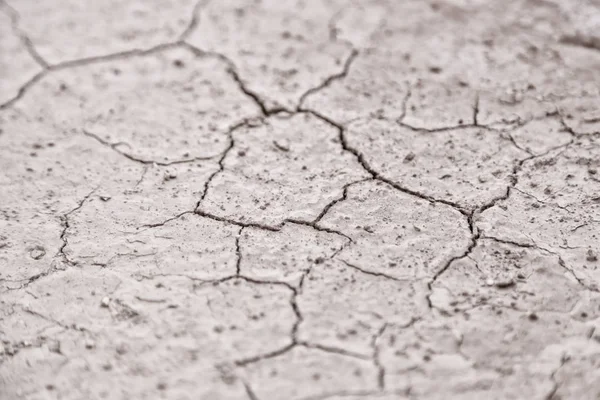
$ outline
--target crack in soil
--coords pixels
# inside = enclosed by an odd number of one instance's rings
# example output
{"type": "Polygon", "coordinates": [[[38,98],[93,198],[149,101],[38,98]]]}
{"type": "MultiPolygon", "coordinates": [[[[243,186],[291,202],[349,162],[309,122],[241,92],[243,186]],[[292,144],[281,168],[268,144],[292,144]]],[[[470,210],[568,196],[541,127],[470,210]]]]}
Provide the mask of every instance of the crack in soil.
{"type": "MultiPolygon", "coordinates": [[[[206,52],[189,44],[185,40],[200,22],[201,10],[209,1],[201,0],[195,3],[190,21],[176,42],[162,44],[146,49],[135,49],[102,56],[91,57],[54,64],[50,64],[41,57],[30,39],[19,27],[19,14],[4,1],[0,0],[0,4],[6,11],[11,21],[11,28],[33,59],[41,66],[42,70],[20,87],[15,97],[0,105],[0,110],[13,106],[34,85],[51,72],[96,63],[150,54],[177,47],[187,48],[197,55],[215,57],[225,63],[227,72],[238,87],[260,110],[263,118],[280,113],[295,114],[309,114],[335,128],[338,134],[337,138],[343,151],[351,154],[370,177],[344,184],[341,195],[329,202],[312,221],[285,219],[279,225],[273,226],[266,224],[240,221],[207,213],[200,208],[214,179],[225,170],[225,159],[235,146],[234,132],[243,127],[252,127],[252,120],[246,119],[227,130],[228,144],[225,150],[213,156],[182,160],[165,163],[144,160],[121,151],[119,147],[122,143],[111,143],[84,129],[83,134],[134,162],[164,166],[207,160],[218,160],[219,168],[210,175],[204,184],[202,194],[193,210],[185,211],[158,223],[142,225],[146,229],[156,228],[185,215],[190,214],[239,227],[235,239],[235,274],[224,278],[213,280],[199,279],[183,274],[171,274],[195,281],[195,288],[210,284],[217,284],[238,279],[254,285],[275,285],[287,288],[290,292],[289,304],[295,317],[289,333],[290,343],[277,350],[235,361],[236,366],[243,367],[268,359],[280,356],[297,347],[303,347],[363,360],[370,360],[377,372],[377,391],[341,391],[305,398],[324,399],[334,396],[381,394],[386,389],[385,366],[380,359],[380,348],[378,344],[390,324],[386,321],[371,338],[371,355],[367,356],[341,348],[311,343],[298,339],[298,332],[304,319],[298,303],[306,277],[310,274],[315,263],[311,263],[302,275],[298,288],[284,282],[254,279],[243,275],[242,267],[243,255],[241,240],[244,229],[250,227],[272,232],[280,231],[285,224],[296,224],[310,227],[317,231],[334,234],[344,238],[344,244],[328,258],[334,259],[353,242],[352,238],[342,232],[318,225],[335,205],[348,200],[348,191],[351,186],[373,180],[379,181],[401,192],[434,204],[441,204],[451,207],[465,217],[470,233],[469,243],[462,253],[451,258],[427,282],[428,293],[426,299],[430,310],[436,308],[431,299],[433,285],[456,261],[469,257],[482,238],[523,248],[534,248],[557,256],[561,266],[567,271],[587,290],[598,292],[597,288],[590,288],[567,266],[560,254],[540,246],[486,235],[477,227],[477,219],[483,212],[509,199],[514,190],[532,198],[541,203],[558,207],[572,213],[570,209],[538,199],[516,187],[523,164],[533,159],[545,156],[552,151],[572,145],[579,135],[565,123],[564,116],[558,111],[546,114],[545,118],[558,116],[563,127],[573,137],[569,143],[552,148],[543,154],[535,155],[529,150],[520,147],[511,132],[531,121],[521,121],[510,129],[503,131],[479,125],[480,101],[478,92],[473,105],[472,124],[429,129],[416,128],[404,123],[407,105],[412,94],[410,85],[402,105],[402,115],[396,122],[401,126],[419,132],[438,132],[475,127],[503,133],[502,137],[515,147],[528,153],[528,157],[519,160],[513,165],[506,191],[477,208],[468,209],[455,202],[430,196],[399,184],[388,178],[370,165],[361,151],[350,144],[346,136],[345,126],[334,121],[323,113],[304,108],[303,104],[308,96],[331,87],[332,83],[345,79],[359,53],[350,42],[344,41],[351,49],[341,71],[329,76],[318,85],[309,89],[299,97],[297,106],[293,111],[279,106],[270,107],[259,95],[248,88],[248,84],[240,74],[234,62],[224,55],[216,52],[206,52]]],[[[79,265],[67,256],[68,232],[71,227],[70,216],[82,208],[98,188],[94,188],[76,206],[61,217],[62,229],[60,236],[62,243],[56,255],[68,266],[79,265]]],[[[560,41],[566,44],[596,50],[600,47],[586,38],[563,36],[560,41]]],[[[411,280],[396,278],[384,273],[368,271],[345,260],[341,260],[347,267],[365,274],[392,280],[405,282],[411,280]]],[[[560,387],[555,376],[569,359],[563,356],[559,367],[550,374],[554,386],[545,399],[552,400],[560,387]]],[[[37,316],[64,329],[75,329],[81,331],[86,329],[66,325],[29,309],[24,309],[25,313],[37,316]]],[[[15,290],[20,289],[52,273],[56,269],[52,266],[47,270],[23,280],[24,284],[15,290]]],[[[336,18],[345,10],[344,6],[328,22],[330,40],[337,40],[336,18]]],[[[243,380],[244,391],[250,400],[258,400],[249,383],[243,380]]],[[[141,301],[161,303],[165,300],[137,298],[141,301]]],[[[411,326],[418,319],[413,319],[405,328],[411,326]]],[[[155,276],[171,276],[170,273],[155,276]]]]}
{"type": "Polygon", "coordinates": [[[19,24],[20,20],[20,16],[18,12],[10,5],[6,1],[2,0],[0,3],[0,8],[6,8],[6,13],[9,17],[11,21],[11,27],[14,33],[19,39],[29,54],[43,69],[47,69],[49,67],[49,63],[44,60],[44,59],[37,51],[31,40],[24,31],[20,29],[19,24]]]}
{"type": "Polygon", "coordinates": [[[70,229],[69,216],[81,209],[87,201],[98,189],[98,186],[90,192],[79,202],[77,206],[65,214],[62,218],[63,225],[63,229],[60,235],[60,238],[63,243],[59,250],[57,254],[69,265],[74,266],[78,264],[70,260],[64,251],[68,245],[68,241],[67,232],[70,229]]]}
{"type": "Polygon", "coordinates": [[[85,136],[92,138],[99,143],[107,147],[126,158],[134,162],[140,163],[144,165],[149,165],[168,166],[180,164],[194,163],[194,162],[211,160],[217,158],[220,154],[222,157],[222,153],[215,155],[203,157],[196,157],[191,159],[177,160],[169,162],[162,162],[150,160],[145,160],[131,155],[119,149],[119,146],[124,145],[132,149],[132,146],[124,142],[111,143],[101,138],[97,135],[85,129],[82,130],[85,136]]]}

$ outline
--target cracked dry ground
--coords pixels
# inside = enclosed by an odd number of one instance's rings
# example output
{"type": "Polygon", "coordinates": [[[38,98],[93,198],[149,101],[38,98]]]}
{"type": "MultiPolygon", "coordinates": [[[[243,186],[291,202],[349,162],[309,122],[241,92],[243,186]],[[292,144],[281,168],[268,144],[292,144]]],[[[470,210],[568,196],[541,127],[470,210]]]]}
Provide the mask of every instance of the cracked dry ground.
{"type": "Polygon", "coordinates": [[[600,3],[593,0],[478,0],[400,1],[272,0],[252,1],[132,0],[87,2],[72,0],[0,0],[0,399],[200,399],[204,400],[581,399],[600,399],[600,159],[600,3]]]}

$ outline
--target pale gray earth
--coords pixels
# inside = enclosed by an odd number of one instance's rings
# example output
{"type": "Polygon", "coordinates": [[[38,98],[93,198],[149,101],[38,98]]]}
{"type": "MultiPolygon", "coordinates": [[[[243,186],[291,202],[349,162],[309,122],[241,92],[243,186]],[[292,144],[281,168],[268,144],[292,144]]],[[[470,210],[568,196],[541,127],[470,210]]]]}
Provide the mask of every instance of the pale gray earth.
{"type": "Polygon", "coordinates": [[[465,399],[600,400],[600,20],[600,0],[442,0],[436,1],[240,0],[214,1],[175,0],[0,0],[0,399],[53,399],[340,400],[465,399]]]}

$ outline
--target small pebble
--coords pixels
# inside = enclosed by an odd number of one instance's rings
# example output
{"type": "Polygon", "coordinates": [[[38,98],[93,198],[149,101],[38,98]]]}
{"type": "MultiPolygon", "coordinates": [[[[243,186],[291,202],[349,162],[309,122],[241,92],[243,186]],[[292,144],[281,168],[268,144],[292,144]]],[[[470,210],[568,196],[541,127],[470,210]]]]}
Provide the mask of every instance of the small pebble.
{"type": "Polygon", "coordinates": [[[533,321],[537,321],[538,319],[538,315],[533,312],[531,312],[528,317],[529,319],[529,320],[533,321]]]}
{"type": "Polygon", "coordinates": [[[499,281],[495,283],[496,287],[501,288],[507,288],[515,285],[516,283],[514,279],[506,279],[508,280],[500,281],[499,281]]]}

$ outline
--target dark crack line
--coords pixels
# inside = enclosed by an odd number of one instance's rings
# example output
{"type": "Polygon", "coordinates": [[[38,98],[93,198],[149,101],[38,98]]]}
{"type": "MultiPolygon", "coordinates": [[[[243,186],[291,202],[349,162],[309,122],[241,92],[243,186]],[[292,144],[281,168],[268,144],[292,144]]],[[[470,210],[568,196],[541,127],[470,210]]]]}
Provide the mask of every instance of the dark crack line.
{"type": "Polygon", "coordinates": [[[600,40],[594,37],[588,37],[590,38],[583,37],[580,33],[575,35],[565,35],[559,38],[559,43],[567,45],[576,47],[580,47],[589,50],[600,51],[600,40]]]}
{"type": "Polygon", "coordinates": [[[81,209],[87,201],[96,191],[99,187],[96,187],[81,200],[76,207],[71,210],[65,214],[62,218],[63,225],[63,229],[60,235],[60,239],[63,243],[59,249],[58,253],[68,265],[77,265],[77,263],[69,259],[69,258],[65,252],[66,247],[68,246],[68,242],[67,233],[70,227],[69,217],[74,213],[81,209]]]}
{"type": "Polygon", "coordinates": [[[353,241],[349,236],[340,231],[315,224],[317,223],[302,220],[292,219],[284,219],[284,224],[290,223],[307,226],[311,227],[316,230],[322,232],[333,234],[343,237],[351,242],[353,241]]]}
{"type": "Polygon", "coordinates": [[[377,272],[366,270],[360,267],[345,260],[339,260],[342,262],[348,267],[357,271],[364,274],[387,279],[394,281],[401,282],[409,282],[413,280],[407,279],[403,279],[392,276],[381,272],[377,272]]]}
{"type": "MultiPolygon", "coordinates": [[[[249,283],[261,285],[275,285],[285,287],[291,291],[290,305],[295,316],[295,320],[290,331],[290,343],[276,350],[238,360],[233,363],[237,366],[242,367],[268,359],[277,357],[286,353],[296,347],[303,347],[365,360],[369,360],[370,357],[335,347],[311,343],[307,341],[300,340],[298,337],[298,330],[304,319],[297,301],[300,291],[288,283],[276,281],[270,282],[259,280],[236,274],[236,275],[217,280],[209,281],[198,280],[205,284],[216,284],[237,279],[241,279],[249,283]]],[[[198,279],[189,278],[194,280],[198,279]]]]}
{"type": "Polygon", "coordinates": [[[260,97],[260,96],[248,88],[241,77],[234,62],[222,53],[210,51],[206,51],[196,47],[185,41],[182,41],[181,44],[191,50],[195,54],[201,56],[212,56],[224,62],[227,66],[227,71],[243,93],[253,101],[259,108],[263,116],[265,117],[282,112],[292,112],[283,107],[279,107],[269,108],[260,97]]]}
{"type": "Polygon", "coordinates": [[[26,93],[31,87],[45,76],[48,70],[42,70],[36,74],[24,84],[20,87],[16,95],[11,99],[0,105],[0,110],[6,109],[10,107],[23,97],[26,93]]]}
{"type": "Polygon", "coordinates": [[[168,162],[163,162],[148,160],[141,159],[131,155],[119,149],[119,145],[126,144],[128,147],[133,148],[129,144],[121,142],[115,143],[111,143],[101,138],[97,135],[85,129],[82,129],[82,132],[87,136],[94,139],[101,144],[111,149],[126,158],[132,161],[146,165],[170,166],[172,165],[192,163],[202,161],[212,160],[220,156],[222,157],[222,153],[215,155],[204,157],[198,157],[191,159],[179,160],[168,162]]]}
{"type": "Polygon", "coordinates": [[[35,316],[53,324],[65,330],[69,330],[73,328],[69,326],[62,323],[61,322],[46,316],[38,312],[31,309],[32,308],[20,306],[21,309],[26,313],[35,316]]]}
{"type": "Polygon", "coordinates": [[[524,248],[529,249],[534,249],[553,256],[557,257],[558,264],[583,288],[592,292],[600,292],[600,289],[594,286],[590,286],[584,282],[581,278],[578,277],[574,270],[568,267],[568,266],[562,257],[558,252],[552,250],[541,246],[536,243],[526,243],[518,242],[513,240],[498,238],[493,236],[489,236],[485,235],[480,238],[494,241],[498,243],[512,245],[516,247],[524,248]]]}
{"type": "MultiPolygon", "coordinates": [[[[223,278],[217,279],[204,279],[192,277],[184,274],[173,274],[173,276],[180,276],[185,277],[193,281],[199,282],[198,289],[204,285],[215,285],[233,280],[242,280],[250,284],[263,285],[279,286],[284,287],[290,290],[293,295],[298,292],[293,286],[288,283],[280,281],[261,280],[249,277],[242,275],[231,275],[223,278]]],[[[166,276],[170,274],[164,274],[161,276],[166,276]]]]}
{"type": "Polygon", "coordinates": [[[236,68],[234,64],[228,59],[224,56],[222,56],[229,64],[228,72],[237,84],[240,89],[243,93],[254,101],[254,103],[258,105],[260,109],[262,114],[266,117],[281,112],[291,112],[283,107],[275,107],[270,109],[260,97],[260,96],[248,88],[241,77],[236,68]]]}
{"type": "Polygon", "coordinates": [[[280,231],[281,227],[275,227],[263,224],[250,222],[243,222],[231,219],[225,217],[221,217],[198,209],[193,212],[202,217],[208,218],[213,220],[222,222],[242,227],[252,227],[263,230],[274,232],[280,231]]]}
{"type": "Polygon", "coordinates": [[[377,385],[380,390],[385,390],[385,375],[386,373],[385,368],[380,359],[380,351],[378,343],[387,328],[387,322],[381,326],[381,327],[372,338],[371,346],[373,350],[372,358],[374,366],[377,370],[377,385]]]}
{"type": "MultiPolygon", "coordinates": [[[[313,269],[315,265],[319,264],[319,262],[314,261],[316,262],[311,263],[307,269],[305,270],[300,279],[298,285],[298,289],[300,293],[302,292],[306,278],[311,274],[313,269]]],[[[338,249],[333,252],[328,258],[329,260],[333,260],[342,251],[352,242],[350,239],[346,239],[345,243],[338,249]]]]}
{"type": "Polygon", "coordinates": [[[312,110],[301,109],[298,112],[311,114],[312,115],[337,129],[339,135],[338,137],[344,151],[351,153],[366,172],[370,175],[371,179],[375,179],[385,183],[391,186],[398,191],[423,199],[430,203],[438,203],[447,205],[452,207],[467,217],[467,211],[457,203],[441,199],[437,199],[411,189],[406,188],[387,178],[370,166],[362,153],[348,143],[347,139],[345,136],[345,130],[343,126],[338,124],[324,115],[312,110]]]}
{"type": "Polygon", "coordinates": [[[563,210],[569,213],[569,214],[573,214],[574,212],[567,207],[555,203],[551,203],[540,199],[533,195],[517,188],[513,187],[510,189],[518,192],[527,197],[532,199],[541,204],[543,204],[551,207],[555,207],[563,210]]]}
{"type": "Polygon", "coordinates": [[[338,139],[341,145],[343,150],[353,155],[358,162],[362,167],[372,178],[377,178],[376,174],[372,171],[370,167],[364,159],[363,155],[354,148],[349,145],[346,139],[345,134],[345,130],[343,126],[337,123],[325,116],[315,111],[308,109],[299,108],[297,112],[310,114],[320,120],[336,129],[338,132],[338,139]]]}
{"type": "MultiPolygon", "coordinates": [[[[534,159],[543,157],[555,150],[562,149],[563,151],[574,143],[574,139],[563,145],[556,146],[541,154],[532,156],[522,159],[516,163],[511,174],[512,182],[508,187],[505,194],[496,198],[472,213],[469,219],[470,226],[472,226],[474,245],[471,250],[477,245],[477,241],[482,233],[476,226],[475,219],[475,214],[479,215],[486,210],[495,206],[498,202],[508,200],[512,191],[515,190],[528,196],[528,194],[516,188],[518,183],[519,173],[525,163],[534,159]]],[[[578,277],[574,270],[569,268],[559,253],[540,246],[534,243],[532,247],[550,254],[555,255],[558,259],[559,265],[566,271],[584,288],[593,292],[600,292],[600,288],[587,285],[582,279],[578,277]]],[[[513,241],[496,238],[489,236],[485,236],[486,238],[521,247],[530,247],[529,245],[513,241]]],[[[432,285],[435,281],[445,270],[438,274],[434,278],[428,285],[429,290],[431,294],[432,285]]],[[[429,294],[427,297],[428,304],[432,305],[429,294]]],[[[555,205],[559,208],[569,211],[569,209],[555,205]]],[[[533,196],[529,195],[533,199],[542,202],[533,196]]],[[[446,265],[446,269],[449,267],[452,261],[446,265]]],[[[555,204],[549,204],[551,207],[555,204]]],[[[470,251],[466,254],[469,255],[470,251]]]]}
{"type": "Polygon", "coordinates": [[[29,278],[17,280],[0,279],[0,282],[5,282],[19,284],[21,285],[17,287],[9,287],[4,290],[9,291],[13,291],[20,290],[25,288],[34,282],[49,275],[56,270],[52,264],[49,268],[44,271],[29,277],[29,278]]]}
{"type": "Polygon", "coordinates": [[[318,344],[310,343],[306,341],[297,341],[297,345],[300,346],[312,349],[317,349],[329,353],[341,355],[358,359],[366,360],[370,360],[370,357],[362,354],[346,350],[342,348],[318,344]]]}
{"type": "Polygon", "coordinates": [[[535,157],[534,155],[520,160],[514,165],[510,176],[511,182],[507,187],[505,193],[492,199],[487,203],[474,210],[467,215],[468,226],[471,233],[470,243],[466,250],[460,255],[453,257],[439,270],[438,270],[427,284],[428,292],[426,296],[426,300],[429,307],[431,309],[435,308],[431,300],[433,285],[441,275],[443,275],[451,266],[454,262],[470,256],[471,253],[477,245],[482,233],[478,228],[476,224],[476,218],[486,210],[495,206],[498,202],[507,200],[510,196],[511,190],[518,182],[518,173],[525,162],[535,157]]]}
{"type": "MultiPolygon", "coordinates": [[[[579,134],[572,128],[568,125],[565,119],[566,117],[562,113],[560,108],[556,104],[555,107],[557,110],[556,114],[558,115],[558,119],[564,131],[570,134],[573,138],[577,138],[585,136],[589,136],[586,134],[579,134]]],[[[562,146],[558,146],[556,147],[560,147],[562,146]]]]}
{"type": "MultiPolygon", "coordinates": [[[[261,97],[257,93],[250,89],[241,76],[234,62],[229,57],[222,53],[211,51],[207,51],[194,46],[186,41],[185,38],[189,32],[183,34],[180,42],[195,53],[201,55],[211,55],[221,60],[228,65],[227,71],[236,83],[241,91],[252,100],[259,108],[263,116],[267,117],[278,113],[285,112],[293,114],[301,109],[302,104],[306,98],[308,96],[330,86],[335,81],[340,80],[347,76],[352,63],[359,53],[350,43],[345,43],[351,47],[351,52],[344,64],[342,71],[327,77],[322,83],[315,87],[309,89],[298,98],[298,105],[294,111],[281,106],[269,107],[261,97]]],[[[200,7],[202,0],[196,5],[200,7]]]]}
{"type": "Polygon", "coordinates": [[[359,54],[356,49],[352,49],[350,54],[346,60],[344,64],[343,69],[339,72],[326,78],[321,84],[315,87],[308,89],[305,93],[301,95],[299,100],[297,110],[302,109],[302,106],[307,97],[312,94],[320,91],[330,86],[334,82],[339,80],[343,80],[348,74],[350,69],[353,62],[359,54]]]}
{"type": "Polygon", "coordinates": [[[464,216],[468,217],[469,215],[468,211],[463,207],[457,203],[450,201],[442,199],[438,199],[424,194],[402,186],[393,181],[389,180],[378,173],[375,179],[387,184],[397,190],[403,193],[408,194],[426,201],[432,204],[442,204],[453,208],[464,216]]]}
{"type": "Polygon", "coordinates": [[[410,99],[412,96],[412,87],[409,83],[407,86],[407,92],[403,99],[401,107],[401,114],[397,121],[401,125],[406,117],[408,107],[408,103],[410,99]]]}
{"type": "Polygon", "coordinates": [[[545,398],[545,400],[556,400],[559,398],[555,397],[557,392],[560,387],[559,383],[556,380],[556,375],[563,366],[569,361],[569,357],[565,354],[561,355],[560,365],[550,374],[549,378],[552,383],[553,386],[551,390],[545,398]]]}
{"type": "Polygon", "coordinates": [[[184,44],[180,42],[172,42],[170,43],[161,44],[145,49],[135,49],[104,55],[84,58],[62,62],[55,64],[51,64],[35,75],[28,81],[24,85],[19,88],[17,95],[11,99],[0,105],[0,110],[10,107],[23,97],[32,86],[50,72],[63,70],[71,68],[116,60],[125,60],[134,57],[153,54],[172,48],[180,47],[184,44]]]}
{"type": "MultiPolygon", "coordinates": [[[[284,109],[279,109],[269,110],[259,96],[247,88],[238,73],[234,63],[227,57],[219,53],[205,52],[187,43],[183,43],[198,54],[211,54],[221,59],[230,66],[229,70],[233,78],[244,93],[254,100],[261,110],[264,116],[268,116],[283,111],[293,114],[303,113],[310,114],[338,130],[338,137],[343,150],[352,154],[365,171],[369,174],[372,179],[376,179],[383,182],[404,193],[418,197],[431,203],[438,203],[447,205],[454,208],[462,214],[468,217],[469,215],[467,211],[457,203],[441,199],[436,199],[432,197],[404,187],[388,179],[371,167],[366,160],[363,154],[349,144],[345,136],[344,127],[327,117],[313,110],[303,108],[301,100],[294,113],[284,109]]],[[[326,87],[334,81],[342,79],[347,75],[352,62],[359,53],[354,50],[345,63],[345,67],[342,72],[332,76],[319,87],[311,89],[301,97],[301,99],[306,97],[309,93],[314,93],[326,87]]],[[[403,104],[404,110],[411,95],[410,86],[403,104]]],[[[335,231],[334,233],[340,234],[340,232],[335,231]]],[[[316,223],[311,226],[316,227],[316,223]]]]}
{"type": "Polygon", "coordinates": [[[330,210],[334,206],[339,203],[347,200],[348,190],[350,186],[369,181],[374,179],[372,178],[367,178],[345,184],[343,187],[342,195],[328,203],[319,214],[311,223],[317,225],[322,219],[330,210]]]}
{"type": "Polygon", "coordinates": [[[236,252],[236,276],[240,276],[241,274],[241,265],[243,256],[242,255],[240,243],[242,233],[244,229],[244,227],[240,227],[235,240],[236,252]]]}
{"type": "MultiPolygon", "coordinates": [[[[249,364],[254,363],[266,358],[272,358],[277,356],[283,354],[301,343],[297,338],[297,334],[299,327],[303,320],[303,317],[297,303],[297,299],[299,292],[296,288],[286,282],[274,281],[268,281],[251,278],[240,274],[239,265],[236,268],[236,274],[231,276],[216,280],[205,280],[188,277],[190,280],[202,282],[200,286],[210,284],[213,285],[226,282],[233,280],[243,280],[249,283],[259,285],[268,285],[286,287],[291,293],[290,301],[290,306],[295,316],[295,320],[292,326],[290,333],[291,342],[282,348],[268,353],[239,360],[234,363],[238,366],[243,366],[249,364]]],[[[236,252],[238,255],[238,263],[241,259],[241,254],[238,249],[236,252]]]]}
{"type": "Polygon", "coordinates": [[[243,382],[244,387],[249,400],[258,400],[258,398],[255,394],[251,387],[247,382],[243,382]]]}
{"type": "Polygon", "coordinates": [[[436,272],[427,284],[428,295],[424,296],[430,310],[436,308],[433,304],[431,298],[433,289],[433,285],[441,275],[443,275],[450,267],[454,262],[468,257],[476,246],[477,246],[480,235],[480,232],[475,232],[477,233],[473,234],[470,240],[471,242],[463,253],[457,256],[452,257],[443,267],[436,272]]]}
{"type": "MultiPolygon", "coordinates": [[[[474,222],[475,214],[479,215],[488,209],[492,208],[499,202],[508,200],[512,190],[522,191],[516,188],[518,183],[519,173],[523,167],[524,164],[534,159],[543,157],[556,150],[563,149],[563,151],[575,141],[571,140],[570,142],[562,145],[556,146],[541,154],[531,155],[517,161],[513,167],[510,175],[511,183],[508,185],[504,194],[493,199],[489,202],[473,212],[471,215],[471,222],[474,227],[474,222]]],[[[525,195],[527,193],[521,192],[525,195]]]]}
{"type": "Polygon", "coordinates": [[[214,172],[210,175],[206,182],[205,182],[202,195],[196,205],[195,210],[199,211],[201,204],[207,196],[210,186],[214,178],[225,170],[224,162],[226,158],[235,145],[235,140],[233,135],[235,131],[241,128],[245,127],[249,127],[249,120],[244,120],[239,123],[234,125],[228,130],[227,134],[229,142],[228,146],[221,154],[218,161],[219,168],[214,172]]]}
{"type": "Polygon", "coordinates": [[[371,357],[334,347],[311,343],[305,341],[293,340],[292,342],[276,350],[269,352],[235,361],[234,364],[239,367],[243,367],[260,362],[264,360],[275,358],[285,354],[295,348],[300,347],[322,351],[328,353],[340,355],[357,359],[368,361],[371,357]]]}
{"type": "MultiPolygon", "coordinates": [[[[548,112],[543,117],[536,117],[526,120],[521,120],[516,123],[512,123],[509,128],[504,129],[496,127],[492,124],[488,125],[481,125],[478,120],[475,123],[475,114],[472,122],[468,124],[453,125],[436,128],[417,127],[404,122],[404,120],[406,113],[407,102],[411,96],[410,87],[402,106],[402,115],[394,121],[400,126],[415,132],[424,133],[433,133],[471,129],[478,129],[498,133],[509,133],[525,126],[534,121],[542,120],[559,115],[558,111],[548,112]]],[[[477,112],[477,117],[479,114],[479,93],[476,98],[477,112]]],[[[517,146],[521,150],[527,152],[527,151],[517,146]]],[[[564,146],[559,144],[558,148],[564,146]]],[[[388,120],[386,117],[382,119],[388,120]]],[[[565,127],[566,130],[569,127],[565,127]]]]}
{"type": "Polygon", "coordinates": [[[147,48],[137,48],[109,54],[82,58],[73,60],[70,60],[50,65],[48,68],[49,71],[54,71],[93,64],[103,62],[130,58],[140,56],[154,54],[169,49],[177,48],[182,46],[182,43],[178,41],[163,43],[147,48]]]}
{"type": "MultiPolygon", "coordinates": [[[[194,214],[193,211],[184,211],[169,218],[163,221],[155,223],[141,225],[140,228],[154,228],[163,226],[170,222],[178,219],[186,215],[190,214],[194,214]]],[[[145,230],[138,230],[138,231],[134,233],[140,233],[144,231],[145,230]]]]}
{"type": "Polygon", "coordinates": [[[559,265],[573,277],[579,284],[581,286],[587,290],[588,290],[592,292],[600,293],[600,289],[596,286],[591,286],[585,283],[582,279],[578,277],[574,270],[569,267],[568,266],[560,254],[551,252],[557,256],[559,265]]]}
{"type": "Polygon", "coordinates": [[[483,125],[465,124],[448,126],[436,128],[431,128],[417,127],[397,119],[395,122],[400,126],[404,128],[409,129],[415,132],[424,133],[435,133],[442,132],[455,131],[469,129],[476,129],[488,131],[493,132],[499,132],[499,130],[489,126],[483,125]]]}
{"type": "Polygon", "coordinates": [[[235,361],[234,364],[239,367],[242,367],[259,362],[263,360],[274,358],[284,354],[296,347],[296,343],[291,343],[283,347],[274,351],[255,356],[242,359],[235,361]]]}
{"type": "Polygon", "coordinates": [[[194,6],[192,11],[192,15],[190,21],[188,25],[180,35],[179,40],[182,41],[186,39],[196,28],[200,22],[200,13],[202,8],[208,4],[211,0],[198,0],[194,6]]]}
{"type": "Polygon", "coordinates": [[[530,150],[519,145],[510,131],[506,132],[501,132],[499,136],[504,137],[512,143],[514,147],[532,156],[535,154],[530,151],[530,150]]]}
{"type": "Polygon", "coordinates": [[[0,5],[4,5],[7,11],[7,14],[11,21],[11,27],[14,33],[19,39],[29,54],[43,69],[47,69],[49,67],[49,63],[38,53],[30,38],[26,34],[19,26],[20,18],[18,11],[5,1],[0,1],[0,5]]]}
{"type": "MultiPolygon", "coordinates": [[[[202,217],[203,217],[241,227],[251,227],[272,232],[279,232],[286,224],[290,223],[312,227],[314,229],[318,231],[337,235],[343,237],[348,240],[353,241],[350,237],[339,231],[320,226],[307,221],[291,219],[285,219],[281,225],[274,226],[258,223],[237,221],[237,220],[219,216],[200,210],[195,210],[194,213],[202,217]]],[[[160,222],[157,226],[162,224],[160,222]]],[[[185,213],[191,213],[189,211],[185,213]]]]}
{"type": "Polygon", "coordinates": [[[290,334],[292,340],[292,344],[297,345],[299,342],[298,337],[298,333],[300,326],[304,320],[304,318],[301,312],[300,308],[298,304],[298,297],[300,294],[299,290],[294,289],[290,302],[293,312],[296,318],[294,323],[292,326],[290,334]]]}
{"type": "MultiPolygon", "coordinates": [[[[264,104],[259,97],[248,90],[240,79],[233,63],[226,57],[218,53],[201,51],[183,40],[161,44],[145,49],[135,49],[104,55],[84,58],[48,65],[19,88],[17,94],[12,98],[0,105],[0,110],[8,108],[12,106],[25,95],[30,88],[44,77],[48,72],[63,70],[71,68],[116,60],[125,60],[130,58],[158,53],[165,50],[181,47],[191,51],[194,55],[202,57],[213,57],[218,59],[226,64],[228,73],[230,73],[242,92],[250,96],[265,115],[274,114],[281,111],[286,111],[282,109],[267,110],[264,104]]],[[[167,163],[163,163],[151,161],[141,160],[131,156],[114,148],[113,144],[107,142],[92,134],[96,140],[112,148],[133,161],[139,162],[147,164],[170,165],[179,163],[192,162],[205,159],[212,159],[219,155],[203,158],[197,158],[190,160],[184,160],[167,163]]]]}
{"type": "MultiPolygon", "coordinates": [[[[276,357],[285,353],[296,347],[299,343],[297,336],[298,329],[303,320],[303,317],[297,303],[297,297],[299,294],[298,290],[286,283],[280,282],[275,283],[275,284],[287,287],[291,292],[290,305],[295,316],[295,320],[291,328],[290,335],[291,340],[289,344],[277,350],[268,353],[246,358],[241,360],[235,361],[235,365],[240,366],[244,366],[261,361],[262,360],[276,357]]],[[[265,284],[265,282],[241,276],[238,277],[245,280],[248,282],[256,284],[265,284]]]]}
{"type": "Polygon", "coordinates": [[[511,245],[517,247],[529,249],[536,249],[541,250],[547,253],[550,253],[545,249],[541,248],[534,244],[528,243],[523,243],[511,240],[503,239],[491,236],[483,235],[479,239],[486,240],[490,240],[499,243],[511,245]]]}
{"type": "Polygon", "coordinates": [[[478,127],[479,125],[478,120],[480,101],[480,96],[478,92],[475,97],[475,99],[473,109],[473,126],[478,127]]]}

